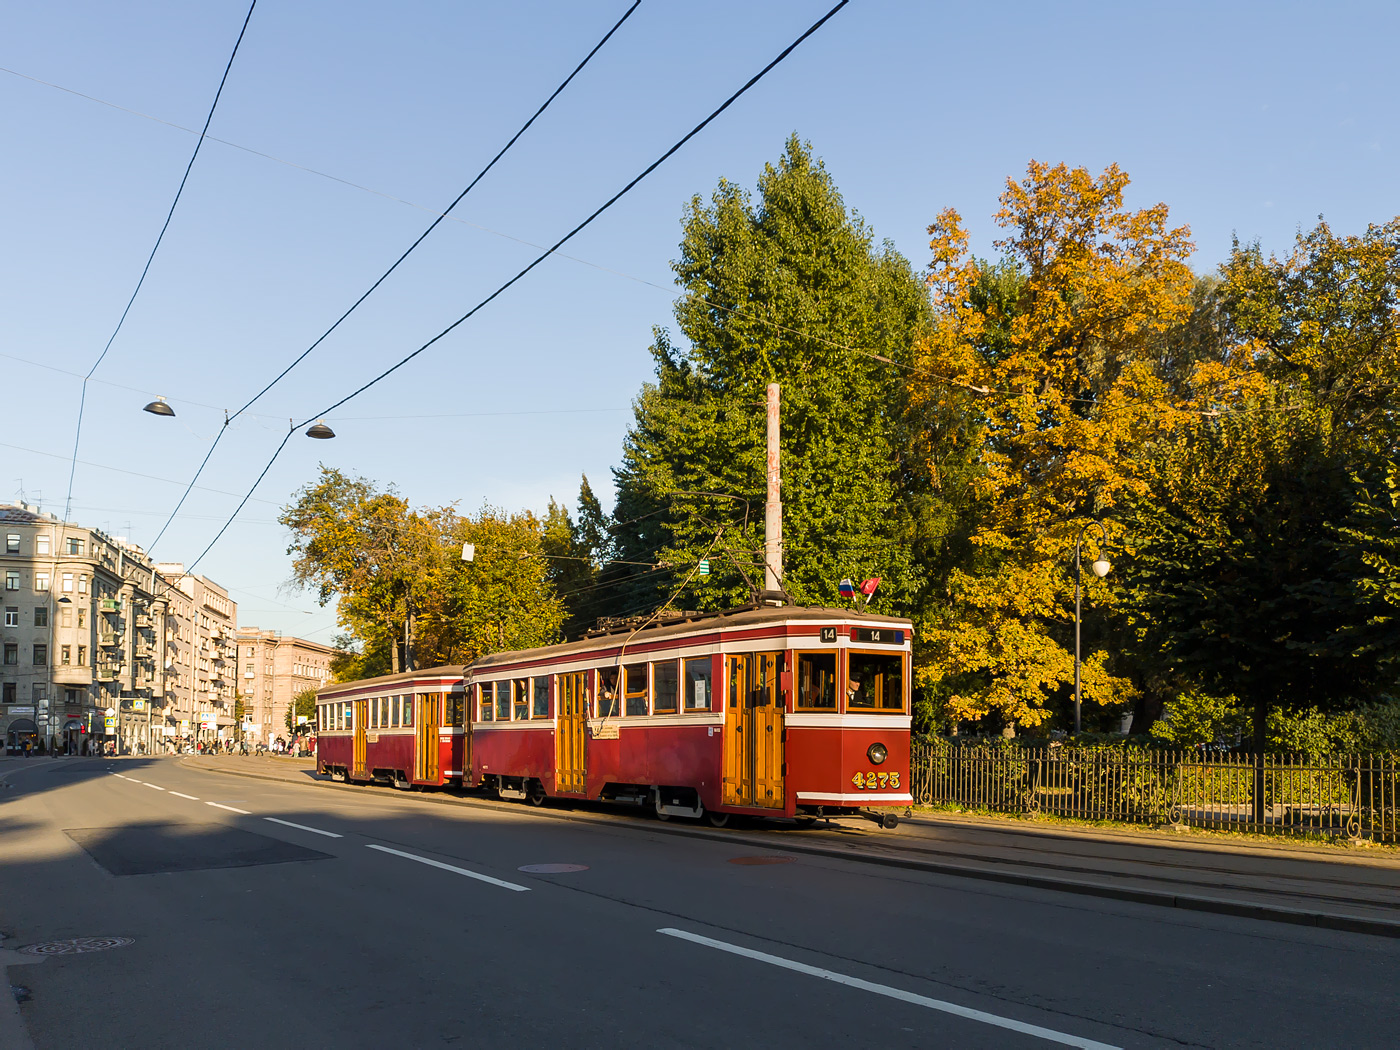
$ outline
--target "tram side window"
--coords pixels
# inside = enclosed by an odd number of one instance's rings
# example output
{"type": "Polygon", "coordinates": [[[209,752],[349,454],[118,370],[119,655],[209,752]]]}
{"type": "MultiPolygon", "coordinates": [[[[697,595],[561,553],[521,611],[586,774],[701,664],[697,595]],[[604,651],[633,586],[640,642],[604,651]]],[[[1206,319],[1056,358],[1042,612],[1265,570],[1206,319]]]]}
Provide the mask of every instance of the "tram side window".
{"type": "Polygon", "coordinates": [[[678,702],[678,665],[676,660],[670,660],[652,664],[653,710],[655,714],[676,714],[678,702]]]}
{"type": "Polygon", "coordinates": [[[625,687],[626,715],[631,716],[643,716],[649,713],[649,695],[648,664],[628,665],[625,669],[625,687]]]}
{"type": "Polygon", "coordinates": [[[836,654],[832,652],[820,653],[803,653],[798,655],[798,688],[797,707],[801,709],[825,710],[834,712],[836,708],[836,654]]]}
{"type": "Polygon", "coordinates": [[[390,698],[389,711],[389,726],[393,728],[399,727],[402,707],[402,695],[396,695],[390,698]]]}
{"type": "Polygon", "coordinates": [[[549,715],[549,676],[540,676],[532,679],[533,695],[532,717],[538,719],[547,719],[549,715]]]}
{"type": "Polygon", "coordinates": [[[529,719],[529,705],[530,699],[528,679],[517,679],[512,684],[514,715],[514,720],[523,721],[529,719]]]}
{"type": "Polygon", "coordinates": [[[614,667],[598,669],[598,695],[597,704],[599,717],[610,717],[618,715],[620,711],[618,699],[618,668],[614,667]]]}
{"type": "Polygon", "coordinates": [[[444,725],[452,727],[460,727],[463,723],[463,694],[454,691],[445,694],[444,717],[444,725]]]}
{"type": "Polygon", "coordinates": [[[849,656],[847,694],[847,708],[851,710],[870,710],[900,712],[904,710],[902,673],[903,659],[901,654],[883,654],[851,652],[849,656]]]}
{"type": "Polygon", "coordinates": [[[712,664],[709,656],[695,659],[685,659],[684,667],[685,709],[688,711],[707,710],[711,709],[712,683],[712,664]]]}
{"type": "Polygon", "coordinates": [[[479,687],[480,692],[478,721],[488,722],[494,720],[494,683],[482,683],[479,687]]]}
{"type": "Polygon", "coordinates": [[[495,717],[497,721],[509,721],[511,717],[511,701],[512,683],[508,681],[496,682],[496,710],[495,717]]]}
{"type": "Polygon", "coordinates": [[[415,723],[415,694],[407,694],[403,697],[402,726],[407,727],[412,727],[415,723]]]}

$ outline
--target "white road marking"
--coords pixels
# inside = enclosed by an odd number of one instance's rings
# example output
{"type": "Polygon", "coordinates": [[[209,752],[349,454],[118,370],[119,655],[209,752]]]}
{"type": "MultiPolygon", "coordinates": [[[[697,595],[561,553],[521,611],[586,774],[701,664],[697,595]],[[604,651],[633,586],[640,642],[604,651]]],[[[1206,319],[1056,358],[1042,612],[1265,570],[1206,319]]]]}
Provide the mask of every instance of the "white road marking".
{"type": "Polygon", "coordinates": [[[920,995],[897,988],[868,981],[673,928],[661,928],[658,933],[716,949],[912,1004],[1083,1050],[1122,1050],[1112,1045],[1071,1035],[1028,1023],[920,995]]]}
{"type": "Polygon", "coordinates": [[[169,793],[175,796],[189,800],[198,801],[197,797],[188,795],[177,791],[170,790],[169,793]]]}
{"type": "Polygon", "coordinates": [[[332,838],[339,838],[344,836],[340,834],[327,831],[288,821],[273,817],[264,817],[265,820],[293,828],[332,838]]]}
{"type": "Polygon", "coordinates": [[[240,809],[215,802],[206,802],[206,804],[214,807],[219,808],[243,815],[249,815],[249,811],[245,811],[240,809]]]}
{"type": "Polygon", "coordinates": [[[494,885],[508,890],[523,892],[528,891],[529,887],[522,886],[428,858],[386,847],[374,844],[368,844],[368,848],[387,853],[494,885]]]}
{"type": "Polygon", "coordinates": [[[143,783],[143,786],[147,786],[148,788],[152,788],[156,790],[160,790],[164,791],[165,789],[151,783],[143,783]]]}

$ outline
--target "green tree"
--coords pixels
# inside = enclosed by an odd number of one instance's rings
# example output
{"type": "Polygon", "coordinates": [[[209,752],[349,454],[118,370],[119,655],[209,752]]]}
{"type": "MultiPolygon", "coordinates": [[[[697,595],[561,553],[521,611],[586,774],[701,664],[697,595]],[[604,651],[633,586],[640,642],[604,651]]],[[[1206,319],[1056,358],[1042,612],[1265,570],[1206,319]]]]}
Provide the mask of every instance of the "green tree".
{"type": "Polygon", "coordinates": [[[316,688],[308,687],[295,694],[287,710],[284,721],[286,726],[289,731],[293,730],[297,724],[297,717],[304,717],[314,722],[316,708],[317,692],[316,688]]]}
{"type": "Polygon", "coordinates": [[[904,451],[901,375],[889,362],[908,362],[913,339],[928,317],[927,296],[910,264],[888,244],[877,245],[866,223],[847,209],[826,167],[794,135],[777,163],[764,167],[756,196],[723,179],[707,203],[697,196],[686,211],[680,257],[673,265],[683,292],[674,312],[682,343],[662,328],[655,331],[656,382],[642,389],[615,478],[617,494],[612,531],[617,559],[640,563],[614,573],[614,611],[631,612],[654,606],[711,546],[709,576],[695,576],[680,602],[710,609],[745,603],[762,584],[762,510],[765,498],[765,388],[770,381],[782,384],[781,436],[786,590],[799,604],[837,604],[841,578],[883,577],[876,608],[906,610],[915,606],[922,579],[910,547],[919,523],[905,497],[919,482],[904,451]]]}

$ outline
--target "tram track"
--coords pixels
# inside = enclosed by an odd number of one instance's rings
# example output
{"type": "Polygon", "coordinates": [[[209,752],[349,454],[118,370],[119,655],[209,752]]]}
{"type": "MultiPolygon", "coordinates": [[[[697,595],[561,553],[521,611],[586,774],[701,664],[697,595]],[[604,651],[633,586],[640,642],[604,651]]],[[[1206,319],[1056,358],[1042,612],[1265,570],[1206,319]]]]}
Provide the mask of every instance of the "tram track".
{"type": "MultiPolygon", "coordinates": [[[[1123,872],[1021,856],[1012,859],[983,852],[940,850],[906,841],[881,843],[879,837],[890,834],[846,826],[839,831],[790,827],[721,829],[640,819],[636,814],[543,808],[525,811],[519,803],[440,792],[385,795],[396,802],[452,805],[647,832],[685,836],[855,862],[1164,907],[1400,938],[1400,909],[1386,901],[1364,900],[1308,891],[1297,886],[1302,877],[1270,872],[1267,878],[1292,880],[1293,888],[1250,888],[1176,874],[1167,860],[1117,861],[1152,868],[1152,873],[1123,872]],[[1228,891],[1236,896],[1204,893],[1200,890],[1228,891]]],[[[297,778],[223,768],[182,760],[182,765],[200,771],[291,784],[303,784],[362,795],[369,787],[332,782],[312,776],[297,778]]],[[[1249,879],[1251,872],[1202,867],[1200,871],[1249,879]]],[[[1336,885],[1346,880],[1323,878],[1315,881],[1336,885]]],[[[1018,853],[1034,852],[1030,846],[1014,846],[1018,853]]],[[[1368,888],[1384,891],[1389,888],[1368,884],[1368,888]]]]}

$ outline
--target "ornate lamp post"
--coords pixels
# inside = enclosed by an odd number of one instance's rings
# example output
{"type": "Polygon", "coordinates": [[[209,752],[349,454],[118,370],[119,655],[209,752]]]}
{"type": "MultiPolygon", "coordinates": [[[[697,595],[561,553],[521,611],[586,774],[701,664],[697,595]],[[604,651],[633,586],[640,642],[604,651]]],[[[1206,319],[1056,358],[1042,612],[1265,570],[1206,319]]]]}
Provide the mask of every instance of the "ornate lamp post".
{"type": "MultiPolygon", "coordinates": [[[[1081,617],[1081,551],[1084,534],[1091,528],[1097,528],[1100,534],[1102,547],[1107,545],[1106,531],[1099,521],[1090,521],[1081,528],[1076,539],[1075,556],[1075,651],[1074,674],[1074,733],[1076,738],[1081,732],[1081,644],[1080,639],[1081,617]]],[[[1103,578],[1108,574],[1112,565],[1100,554],[1099,558],[1092,563],[1091,568],[1096,577],[1103,578]]]]}

